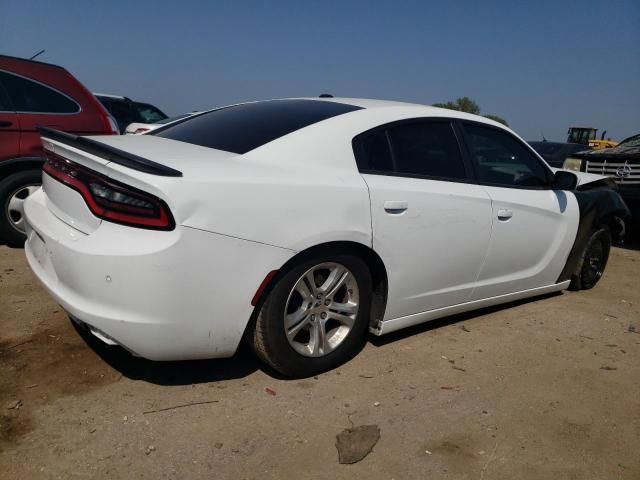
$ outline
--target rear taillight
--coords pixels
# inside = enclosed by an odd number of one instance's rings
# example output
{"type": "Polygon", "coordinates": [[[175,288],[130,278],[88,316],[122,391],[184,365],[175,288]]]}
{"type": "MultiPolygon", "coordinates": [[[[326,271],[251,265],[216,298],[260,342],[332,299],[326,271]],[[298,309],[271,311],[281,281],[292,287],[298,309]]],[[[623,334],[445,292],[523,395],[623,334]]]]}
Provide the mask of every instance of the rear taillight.
{"type": "Polygon", "coordinates": [[[90,210],[95,216],[108,221],[135,227],[160,230],[171,230],[175,227],[175,223],[168,207],[164,201],[152,195],[104,176],[96,172],[53,153],[49,151],[45,151],[47,158],[43,170],[50,176],[80,193],[90,210]]]}

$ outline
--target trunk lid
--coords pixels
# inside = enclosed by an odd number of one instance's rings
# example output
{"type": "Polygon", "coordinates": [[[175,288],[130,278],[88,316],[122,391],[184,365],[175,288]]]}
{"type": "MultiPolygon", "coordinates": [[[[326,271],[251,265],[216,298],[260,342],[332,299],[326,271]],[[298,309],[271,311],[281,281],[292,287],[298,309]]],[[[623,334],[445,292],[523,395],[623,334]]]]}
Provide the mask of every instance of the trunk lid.
{"type": "MultiPolygon", "coordinates": [[[[42,132],[42,141],[48,158],[61,158],[87,168],[107,178],[134,188],[158,198],[167,204],[170,210],[175,210],[171,193],[184,187],[185,179],[197,179],[202,172],[204,165],[238,156],[235,154],[156,137],[143,135],[99,137],[75,137],[48,130],[42,132]],[[167,167],[167,174],[162,173],[162,167],[167,167]],[[155,167],[159,173],[151,173],[155,167]]],[[[92,212],[82,195],[76,190],[53,178],[46,171],[43,175],[43,188],[47,197],[47,204],[52,213],[65,223],[86,234],[94,232],[103,221],[92,212]]]]}

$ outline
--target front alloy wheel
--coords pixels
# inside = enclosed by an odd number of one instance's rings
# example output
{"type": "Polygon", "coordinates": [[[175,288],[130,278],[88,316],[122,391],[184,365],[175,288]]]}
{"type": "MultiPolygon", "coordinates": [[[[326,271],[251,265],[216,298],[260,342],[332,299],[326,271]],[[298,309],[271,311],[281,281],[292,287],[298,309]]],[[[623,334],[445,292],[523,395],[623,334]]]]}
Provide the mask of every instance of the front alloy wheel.
{"type": "Polygon", "coordinates": [[[371,299],[371,278],[367,265],[360,257],[349,254],[319,255],[303,260],[281,272],[263,304],[249,333],[249,338],[254,350],[262,360],[282,374],[293,377],[309,376],[339,366],[357,353],[363,344],[368,325],[371,299]]]}
{"type": "Polygon", "coordinates": [[[608,228],[604,227],[594,231],[589,238],[586,243],[581,256],[581,260],[576,272],[571,279],[570,290],[580,290],[593,288],[598,283],[604,272],[609,256],[612,240],[608,228]]]}

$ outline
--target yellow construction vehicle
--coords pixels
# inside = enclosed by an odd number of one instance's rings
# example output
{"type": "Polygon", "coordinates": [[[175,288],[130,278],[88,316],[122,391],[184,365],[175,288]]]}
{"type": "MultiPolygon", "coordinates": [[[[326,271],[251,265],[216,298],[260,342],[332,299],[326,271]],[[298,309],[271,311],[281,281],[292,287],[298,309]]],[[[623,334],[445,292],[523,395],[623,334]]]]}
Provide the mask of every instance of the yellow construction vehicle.
{"type": "Polygon", "coordinates": [[[569,127],[568,134],[567,143],[576,143],[590,146],[595,150],[614,147],[619,143],[610,139],[611,138],[605,140],[606,130],[602,132],[601,138],[597,140],[597,133],[598,129],[590,127],[569,127]]]}

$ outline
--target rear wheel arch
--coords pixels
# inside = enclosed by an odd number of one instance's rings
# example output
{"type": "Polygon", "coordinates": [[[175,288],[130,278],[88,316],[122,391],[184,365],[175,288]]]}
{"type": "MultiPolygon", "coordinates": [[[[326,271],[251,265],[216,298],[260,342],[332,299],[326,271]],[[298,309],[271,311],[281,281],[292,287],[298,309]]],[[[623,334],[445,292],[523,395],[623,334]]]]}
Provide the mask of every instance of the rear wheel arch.
{"type": "Polygon", "coordinates": [[[346,241],[337,241],[316,245],[296,254],[281,267],[263,291],[245,331],[244,339],[258,357],[281,374],[297,378],[324,372],[344,363],[357,354],[365,344],[367,331],[381,320],[384,314],[387,286],[386,270],[379,256],[367,246],[346,241]],[[352,273],[344,283],[340,282],[325,292],[326,297],[316,288],[323,284],[329,275],[341,268],[352,273]],[[301,290],[296,286],[302,281],[305,286],[301,290]],[[289,321],[294,321],[294,326],[286,326],[289,321]],[[308,281],[310,272],[314,272],[312,279],[308,281]],[[315,287],[310,287],[309,281],[315,283],[315,287]],[[345,309],[350,303],[354,308],[345,309]]]}
{"type": "Polygon", "coordinates": [[[259,300],[256,304],[246,331],[251,330],[250,325],[254,323],[265,300],[269,295],[274,286],[290,269],[309,258],[323,254],[327,255],[341,253],[349,253],[359,257],[367,264],[372,282],[372,296],[370,320],[370,327],[376,328],[383,319],[386,307],[388,291],[388,277],[386,268],[380,256],[370,247],[353,241],[332,241],[312,246],[299,252],[287,261],[277,272],[270,281],[261,294],[259,300]]]}

